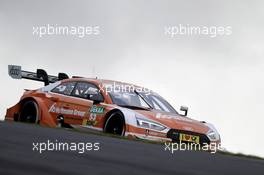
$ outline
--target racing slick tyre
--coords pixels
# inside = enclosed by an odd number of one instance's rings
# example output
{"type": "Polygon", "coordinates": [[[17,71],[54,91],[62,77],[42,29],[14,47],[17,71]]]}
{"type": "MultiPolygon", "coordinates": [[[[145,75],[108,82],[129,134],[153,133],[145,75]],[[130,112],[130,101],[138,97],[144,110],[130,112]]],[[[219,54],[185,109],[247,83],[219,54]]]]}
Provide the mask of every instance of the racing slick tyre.
{"type": "Polygon", "coordinates": [[[34,123],[38,123],[39,119],[39,115],[38,106],[36,102],[32,100],[28,101],[25,101],[27,102],[23,103],[20,113],[19,117],[19,121],[23,122],[34,123]]]}
{"type": "Polygon", "coordinates": [[[104,130],[105,133],[107,133],[123,136],[125,133],[125,122],[123,114],[119,111],[115,111],[117,112],[113,112],[107,119],[105,123],[104,130]]]}

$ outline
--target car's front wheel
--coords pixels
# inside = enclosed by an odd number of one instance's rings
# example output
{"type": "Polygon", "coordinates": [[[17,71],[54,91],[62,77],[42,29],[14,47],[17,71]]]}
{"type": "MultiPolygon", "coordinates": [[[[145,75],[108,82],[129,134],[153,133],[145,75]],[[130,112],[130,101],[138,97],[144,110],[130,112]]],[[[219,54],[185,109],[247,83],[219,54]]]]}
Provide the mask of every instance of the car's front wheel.
{"type": "Polygon", "coordinates": [[[121,112],[117,111],[118,112],[113,112],[107,119],[105,123],[104,130],[104,132],[117,135],[123,136],[125,132],[125,122],[123,114],[121,112]]]}
{"type": "Polygon", "coordinates": [[[23,103],[20,113],[19,117],[19,121],[31,123],[37,123],[39,119],[39,115],[38,106],[36,102],[32,100],[28,101],[25,101],[27,102],[23,103]]]}

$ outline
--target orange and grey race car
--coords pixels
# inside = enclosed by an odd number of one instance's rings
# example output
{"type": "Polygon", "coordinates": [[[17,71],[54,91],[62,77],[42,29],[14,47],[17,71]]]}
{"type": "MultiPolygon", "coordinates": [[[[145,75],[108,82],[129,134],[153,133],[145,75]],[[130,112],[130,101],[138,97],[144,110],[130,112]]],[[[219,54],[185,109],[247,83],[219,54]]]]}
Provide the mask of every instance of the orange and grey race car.
{"type": "Polygon", "coordinates": [[[185,114],[179,114],[166,100],[156,93],[148,89],[130,84],[121,82],[91,78],[74,77],[70,78],[64,73],[60,73],[56,76],[48,75],[45,70],[39,69],[35,72],[30,72],[21,70],[21,66],[9,65],[8,70],[11,77],[17,79],[26,79],[45,82],[45,86],[39,89],[33,90],[26,90],[18,103],[7,110],[6,119],[10,120],[35,123],[52,127],[72,127],[83,128],[130,137],[158,141],[163,141],[188,142],[200,144],[220,143],[220,135],[212,124],[207,123],[194,120],[187,117],[188,108],[182,106],[180,110],[185,114]]]}

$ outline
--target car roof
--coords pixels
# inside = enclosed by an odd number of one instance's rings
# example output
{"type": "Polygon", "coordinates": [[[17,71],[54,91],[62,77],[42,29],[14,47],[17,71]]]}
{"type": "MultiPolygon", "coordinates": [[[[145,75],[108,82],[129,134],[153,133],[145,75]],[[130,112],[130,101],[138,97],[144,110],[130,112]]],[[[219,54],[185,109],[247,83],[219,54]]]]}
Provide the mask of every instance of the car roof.
{"type": "Polygon", "coordinates": [[[100,84],[103,85],[112,85],[116,84],[117,85],[121,85],[126,86],[124,85],[130,86],[134,86],[136,88],[144,88],[144,87],[129,83],[118,81],[105,79],[91,78],[78,77],[74,77],[66,80],[67,81],[84,81],[91,82],[98,85],[100,84]]]}

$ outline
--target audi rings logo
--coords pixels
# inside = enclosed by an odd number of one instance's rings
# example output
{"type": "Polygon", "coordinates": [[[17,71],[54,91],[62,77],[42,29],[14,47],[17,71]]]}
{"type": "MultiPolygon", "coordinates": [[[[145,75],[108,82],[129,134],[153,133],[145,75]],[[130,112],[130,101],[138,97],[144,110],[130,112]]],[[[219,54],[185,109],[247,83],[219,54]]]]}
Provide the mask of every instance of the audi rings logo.
{"type": "Polygon", "coordinates": [[[10,74],[13,75],[18,76],[20,71],[16,68],[14,67],[13,66],[10,70],[10,74]]]}
{"type": "Polygon", "coordinates": [[[8,68],[8,72],[9,74],[12,78],[21,79],[21,66],[9,65],[8,68]]]}

